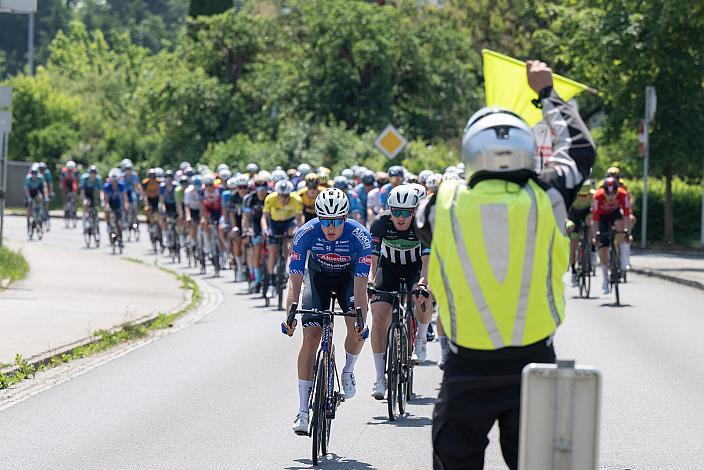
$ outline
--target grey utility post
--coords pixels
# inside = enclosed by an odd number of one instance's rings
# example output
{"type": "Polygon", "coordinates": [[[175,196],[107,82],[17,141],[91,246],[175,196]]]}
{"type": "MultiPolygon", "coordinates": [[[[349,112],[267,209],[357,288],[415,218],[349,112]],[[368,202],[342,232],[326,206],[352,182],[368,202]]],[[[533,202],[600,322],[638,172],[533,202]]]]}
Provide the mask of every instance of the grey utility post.
{"type": "Polygon", "coordinates": [[[648,203],[648,190],[649,152],[649,125],[654,118],[656,110],[657,99],[655,87],[651,86],[646,86],[645,91],[645,115],[643,132],[645,141],[645,148],[643,178],[644,187],[643,188],[642,214],[641,231],[641,248],[646,248],[647,242],[648,203]]]}
{"type": "Polygon", "coordinates": [[[12,102],[12,87],[0,87],[0,247],[3,243],[4,216],[5,198],[7,184],[7,168],[9,137],[11,131],[12,119],[12,114],[9,110],[12,102]]]}
{"type": "Polygon", "coordinates": [[[35,14],[37,10],[37,0],[0,0],[0,13],[23,14],[28,14],[28,42],[27,63],[30,75],[33,74],[33,61],[34,39],[35,14]]]}

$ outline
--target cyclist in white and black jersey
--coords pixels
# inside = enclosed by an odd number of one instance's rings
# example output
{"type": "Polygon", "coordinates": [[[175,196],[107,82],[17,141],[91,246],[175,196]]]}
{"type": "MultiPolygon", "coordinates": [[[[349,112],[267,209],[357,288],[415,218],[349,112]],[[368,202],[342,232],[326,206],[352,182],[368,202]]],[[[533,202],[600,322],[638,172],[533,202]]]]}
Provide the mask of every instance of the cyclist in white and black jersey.
{"type": "MultiPolygon", "coordinates": [[[[413,185],[405,184],[392,188],[388,200],[389,210],[380,213],[373,221],[370,230],[372,237],[372,269],[370,273],[370,281],[376,289],[384,291],[395,291],[400,289],[400,279],[405,279],[409,289],[426,288],[427,271],[430,249],[417,238],[413,228],[413,220],[421,195],[413,185]]],[[[372,396],[379,400],[384,398],[386,387],[384,354],[387,346],[387,333],[391,320],[392,298],[385,294],[377,293],[370,298],[373,319],[371,336],[376,375],[372,396]]],[[[420,363],[426,359],[426,336],[432,313],[432,304],[429,299],[422,296],[415,296],[415,313],[418,324],[414,355],[420,363]]]]}
{"type": "Polygon", "coordinates": [[[186,217],[186,221],[189,226],[189,231],[191,240],[195,240],[197,227],[200,221],[200,210],[202,197],[201,192],[201,177],[197,175],[193,177],[192,182],[184,191],[184,205],[186,217]]]}

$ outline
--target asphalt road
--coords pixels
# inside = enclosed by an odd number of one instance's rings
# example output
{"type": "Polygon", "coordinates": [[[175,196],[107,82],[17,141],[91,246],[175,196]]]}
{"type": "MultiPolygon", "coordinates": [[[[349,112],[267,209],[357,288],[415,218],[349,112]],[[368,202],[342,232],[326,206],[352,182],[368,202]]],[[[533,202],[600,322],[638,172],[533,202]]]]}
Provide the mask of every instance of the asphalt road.
{"type": "MultiPolygon", "coordinates": [[[[157,468],[310,468],[310,439],[293,435],[289,428],[297,409],[296,355],[301,339],[299,331],[292,340],[280,334],[278,325],[283,316],[242,292],[245,287],[231,283],[231,271],[218,280],[194,275],[224,295],[222,305],[190,327],[166,336],[0,412],[0,452],[3,469],[157,468]]],[[[611,307],[611,298],[568,299],[568,316],[556,339],[558,356],[600,367],[603,377],[601,469],[704,469],[704,340],[704,292],[659,280],[633,275],[621,296],[629,306],[611,307]]],[[[385,419],[386,403],[369,398],[374,373],[371,352],[367,344],[357,364],[358,396],[342,405],[333,426],[329,455],[323,468],[431,469],[430,442],[432,408],[442,374],[432,361],[416,369],[417,398],[410,403],[408,416],[393,423],[385,419]]],[[[40,242],[80,254],[82,242],[79,233],[56,227],[40,242]]],[[[504,468],[494,435],[487,453],[486,469],[504,468]]],[[[124,256],[154,259],[144,242],[127,246],[124,256]]],[[[9,236],[22,236],[21,218],[10,218],[9,236]]],[[[439,349],[437,342],[429,345],[430,360],[437,361],[439,349]]],[[[184,266],[172,266],[163,258],[165,267],[196,274],[184,266]]],[[[342,349],[340,333],[335,343],[342,349]]]]}

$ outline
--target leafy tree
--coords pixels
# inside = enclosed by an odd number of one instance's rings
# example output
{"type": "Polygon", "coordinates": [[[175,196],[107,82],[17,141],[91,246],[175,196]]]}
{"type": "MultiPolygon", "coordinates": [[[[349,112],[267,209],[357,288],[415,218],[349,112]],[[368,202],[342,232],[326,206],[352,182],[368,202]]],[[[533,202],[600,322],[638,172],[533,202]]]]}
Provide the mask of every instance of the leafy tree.
{"type": "Polygon", "coordinates": [[[658,111],[651,133],[651,160],[653,174],[665,176],[664,236],[666,241],[674,241],[671,192],[673,176],[700,177],[704,163],[704,147],[693,138],[704,125],[704,52],[699,39],[704,33],[704,4],[696,0],[591,0],[587,1],[566,0],[549,5],[543,12],[548,27],[535,33],[536,47],[570,69],[572,75],[581,78],[600,90],[607,113],[605,138],[611,142],[621,140],[635,129],[644,109],[644,87],[653,84],[658,91],[658,111]]]}

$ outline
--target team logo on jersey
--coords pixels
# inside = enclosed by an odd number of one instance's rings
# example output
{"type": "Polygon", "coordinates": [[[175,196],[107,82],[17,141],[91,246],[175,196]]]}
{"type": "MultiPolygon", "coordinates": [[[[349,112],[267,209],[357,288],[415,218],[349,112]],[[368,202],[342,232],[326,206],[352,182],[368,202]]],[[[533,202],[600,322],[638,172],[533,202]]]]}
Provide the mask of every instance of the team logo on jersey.
{"type": "Polygon", "coordinates": [[[358,261],[358,262],[366,265],[371,266],[372,262],[372,256],[370,255],[366,255],[368,256],[360,257],[358,261]]]}
{"type": "Polygon", "coordinates": [[[352,261],[350,256],[341,255],[336,253],[325,253],[327,254],[318,255],[318,259],[331,263],[340,263],[338,264],[346,263],[352,261]]]}
{"type": "Polygon", "coordinates": [[[301,257],[301,256],[299,253],[292,251],[291,250],[290,261],[300,261],[301,257]]]}
{"type": "Polygon", "coordinates": [[[356,237],[364,249],[370,249],[372,244],[371,240],[368,233],[365,229],[361,228],[357,228],[352,231],[352,235],[356,237]]]}

